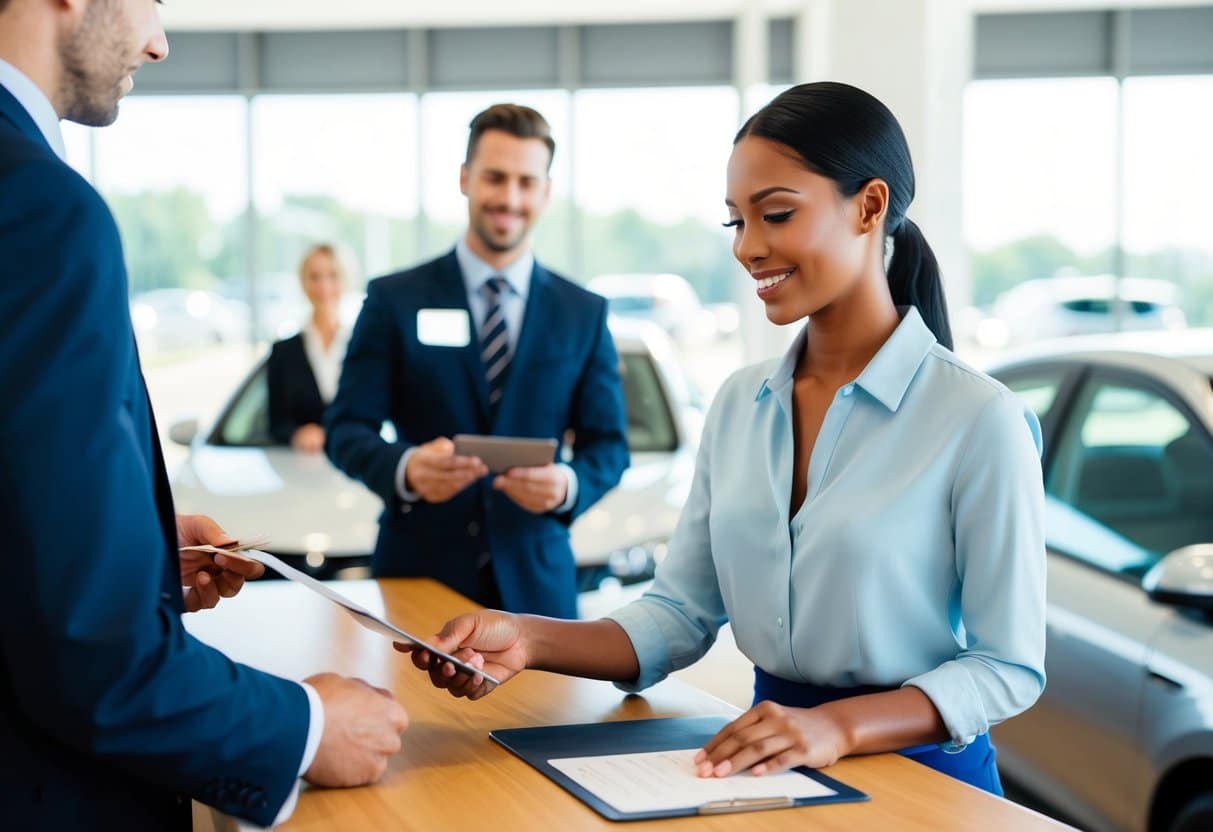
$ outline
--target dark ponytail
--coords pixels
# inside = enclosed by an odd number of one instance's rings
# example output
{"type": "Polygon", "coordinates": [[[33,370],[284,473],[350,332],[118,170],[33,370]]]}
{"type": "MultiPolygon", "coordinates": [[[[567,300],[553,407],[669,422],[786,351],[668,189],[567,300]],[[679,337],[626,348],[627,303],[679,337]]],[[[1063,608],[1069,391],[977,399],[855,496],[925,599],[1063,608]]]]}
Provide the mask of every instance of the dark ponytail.
{"type": "Polygon", "coordinates": [[[809,170],[833,180],[844,197],[852,197],[872,179],[881,179],[888,185],[890,197],[885,220],[885,234],[892,240],[893,255],[886,272],[894,304],[915,306],[941,345],[951,349],[953,344],[939,268],[935,256],[916,225],[905,216],[916,190],[909,148],[902,129],[889,109],[875,97],[855,87],[835,82],[818,82],[795,86],[776,97],[748,120],[737,134],[734,144],[747,136],[762,137],[794,149],[809,170]]]}
{"type": "Polygon", "coordinates": [[[912,305],[916,307],[940,344],[951,350],[953,342],[939,267],[934,254],[917,225],[905,216],[898,228],[892,233],[893,253],[887,269],[887,278],[894,303],[899,306],[912,305]]]}

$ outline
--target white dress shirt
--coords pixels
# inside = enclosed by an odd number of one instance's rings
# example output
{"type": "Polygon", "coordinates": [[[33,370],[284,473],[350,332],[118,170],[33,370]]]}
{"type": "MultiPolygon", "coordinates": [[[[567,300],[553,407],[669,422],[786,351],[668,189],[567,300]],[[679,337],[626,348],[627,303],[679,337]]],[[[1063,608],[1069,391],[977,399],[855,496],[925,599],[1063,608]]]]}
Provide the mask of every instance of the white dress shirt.
{"type": "MultiPolygon", "coordinates": [[[[27,76],[4,60],[0,58],[0,83],[22,106],[29,114],[56,154],[66,163],[66,153],[58,117],[48,98],[27,76]]],[[[298,773],[300,777],[311,765],[317,752],[323,732],[324,724],[323,704],[317,692],[309,685],[300,683],[306,693],[309,704],[309,728],[303,756],[301,760],[298,773]]],[[[290,816],[297,801],[299,786],[298,781],[275,819],[275,825],[282,823],[290,816]]],[[[239,828],[248,830],[261,828],[242,823],[239,828]]]]}
{"type": "Polygon", "coordinates": [[[786,680],[832,686],[914,685],[931,699],[953,739],[943,750],[958,750],[994,724],[1029,708],[1045,686],[1045,560],[1040,428],[1034,413],[1001,384],[966,365],[938,343],[915,309],[909,308],[897,329],[855,381],[840,388],[827,411],[808,462],[806,498],[789,517],[793,471],[793,378],[807,336],[803,330],[782,360],[743,368],[728,379],[715,398],[702,435],[692,489],[652,588],[642,598],[610,615],[627,631],[639,661],[639,678],[625,690],[641,690],[705,654],[725,620],[731,621],[738,648],[763,671],[786,680]]]}
{"type": "Polygon", "coordinates": [[[322,399],[327,406],[336,395],[343,363],[351,334],[351,329],[343,325],[339,326],[330,345],[326,349],[322,337],[313,322],[309,322],[302,330],[302,337],[306,355],[322,399]]]}

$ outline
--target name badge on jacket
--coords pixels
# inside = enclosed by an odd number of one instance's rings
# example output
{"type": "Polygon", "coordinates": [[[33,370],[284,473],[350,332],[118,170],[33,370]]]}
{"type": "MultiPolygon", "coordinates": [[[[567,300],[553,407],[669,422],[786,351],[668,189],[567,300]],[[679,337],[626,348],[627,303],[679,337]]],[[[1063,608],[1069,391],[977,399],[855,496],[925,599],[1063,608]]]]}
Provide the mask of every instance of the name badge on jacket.
{"type": "Polygon", "coordinates": [[[470,342],[470,314],[464,309],[422,309],[418,311],[417,326],[418,339],[423,345],[445,347],[466,347],[470,342]]]}

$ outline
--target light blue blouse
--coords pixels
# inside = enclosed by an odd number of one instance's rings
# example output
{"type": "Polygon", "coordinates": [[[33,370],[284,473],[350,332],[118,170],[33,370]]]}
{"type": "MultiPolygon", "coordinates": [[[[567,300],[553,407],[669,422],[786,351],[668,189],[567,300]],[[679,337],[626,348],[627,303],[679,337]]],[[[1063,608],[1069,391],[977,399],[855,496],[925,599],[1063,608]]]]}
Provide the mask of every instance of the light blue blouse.
{"type": "Polygon", "coordinates": [[[828,409],[810,458],[806,501],[789,521],[793,466],[792,377],[808,333],[803,330],[783,359],[744,368],[725,381],[707,416],[690,495],[650,591],[610,616],[626,630],[639,658],[640,676],[624,690],[642,690],[704,655],[724,622],[731,621],[738,648],[760,668],[780,678],[823,685],[914,685],[928,695],[943,718],[956,749],[1032,704],[1044,688],[1045,570],[1040,427],[1034,414],[1003,385],[966,365],[937,342],[915,308],[908,308],[896,330],[856,380],[840,389],[828,409]]]}

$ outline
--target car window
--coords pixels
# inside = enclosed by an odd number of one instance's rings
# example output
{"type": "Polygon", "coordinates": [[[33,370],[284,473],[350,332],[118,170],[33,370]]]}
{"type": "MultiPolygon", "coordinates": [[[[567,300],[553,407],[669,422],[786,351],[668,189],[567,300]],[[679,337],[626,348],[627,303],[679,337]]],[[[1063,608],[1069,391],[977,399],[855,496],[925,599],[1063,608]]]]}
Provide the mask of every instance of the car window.
{"type": "MultiPolygon", "coordinates": [[[[620,356],[620,367],[627,417],[629,447],[632,452],[669,452],[677,449],[678,438],[672,415],[655,367],[649,354],[625,354],[620,356]]],[[[269,431],[268,392],[264,363],[254,373],[239,392],[213,434],[212,443],[226,446],[263,447],[276,444],[269,431]]],[[[382,433],[386,441],[396,441],[395,431],[391,423],[385,423],[382,433]]]]}
{"type": "Polygon", "coordinates": [[[634,453],[657,452],[667,452],[675,450],[678,444],[678,437],[668,403],[656,369],[650,356],[645,353],[623,353],[620,357],[620,368],[626,411],[629,448],[634,453]]]}
{"type": "Polygon", "coordinates": [[[1111,312],[1111,305],[1110,301],[1102,299],[1082,298],[1062,302],[1062,306],[1067,310],[1083,314],[1104,315],[1109,315],[1111,312]]]}
{"type": "MultiPolygon", "coordinates": [[[[1046,492],[1087,518],[1142,548],[1143,561],[1126,565],[1118,555],[1122,571],[1140,575],[1164,554],[1185,545],[1213,541],[1213,449],[1201,426],[1190,421],[1187,414],[1161,393],[1145,385],[1096,376],[1087,382],[1063,431],[1046,483],[1046,492]]],[[[1090,548],[1070,544],[1070,553],[1107,568],[1107,554],[1097,551],[1101,545],[1093,542],[1090,548]]]]}
{"type": "Polygon", "coordinates": [[[238,393],[225,416],[218,426],[213,440],[217,444],[232,446],[246,446],[261,447],[275,444],[269,429],[268,404],[268,389],[265,364],[262,363],[238,393]]]}

